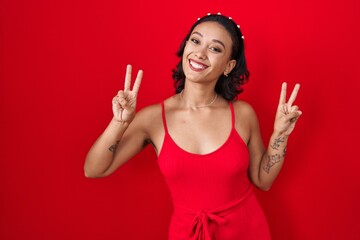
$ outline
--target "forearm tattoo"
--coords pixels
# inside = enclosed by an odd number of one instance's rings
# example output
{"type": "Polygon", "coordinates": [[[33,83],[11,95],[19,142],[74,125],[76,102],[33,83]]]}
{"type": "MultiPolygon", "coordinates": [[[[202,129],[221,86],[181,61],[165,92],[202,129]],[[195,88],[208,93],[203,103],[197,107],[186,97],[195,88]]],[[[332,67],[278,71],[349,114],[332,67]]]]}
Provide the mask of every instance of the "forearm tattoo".
{"type": "Polygon", "coordinates": [[[108,150],[114,154],[115,154],[115,152],[120,141],[116,141],[116,143],[109,147],[108,150]]]}
{"type": "Polygon", "coordinates": [[[274,166],[276,164],[280,162],[280,161],[283,157],[283,156],[279,154],[275,154],[273,155],[269,155],[267,156],[265,164],[263,166],[263,170],[267,173],[269,174],[270,170],[270,168],[274,166]]]}
{"type": "Polygon", "coordinates": [[[274,150],[278,150],[279,146],[280,148],[281,143],[285,142],[285,139],[281,137],[277,137],[279,138],[276,138],[271,146],[271,148],[276,149],[274,150]]]}
{"type": "Polygon", "coordinates": [[[283,150],[283,155],[282,153],[283,159],[285,157],[287,149],[287,148],[286,146],[283,150]]]}

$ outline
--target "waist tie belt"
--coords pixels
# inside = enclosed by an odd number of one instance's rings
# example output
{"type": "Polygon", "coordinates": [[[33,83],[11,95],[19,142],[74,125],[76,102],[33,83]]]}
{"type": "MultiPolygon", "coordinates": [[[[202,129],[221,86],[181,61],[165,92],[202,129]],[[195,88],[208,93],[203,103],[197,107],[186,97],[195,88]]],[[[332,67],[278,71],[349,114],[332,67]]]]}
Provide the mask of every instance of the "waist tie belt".
{"type": "Polygon", "coordinates": [[[195,240],[211,240],[211,233],[209,227],[209,222],[214,222],[218,224],[222,224],[226,221],[223,217],[232,212],[236,208],[244,204],[248,198],[252,195],[253,191],[251,185],[247,192],[240,198],[213,209],[196,211],[181,205],[174,203],[175,211],[179,211],[185,214],[194,216],[193,222],[190,234],[190,237],[195,240]]]}

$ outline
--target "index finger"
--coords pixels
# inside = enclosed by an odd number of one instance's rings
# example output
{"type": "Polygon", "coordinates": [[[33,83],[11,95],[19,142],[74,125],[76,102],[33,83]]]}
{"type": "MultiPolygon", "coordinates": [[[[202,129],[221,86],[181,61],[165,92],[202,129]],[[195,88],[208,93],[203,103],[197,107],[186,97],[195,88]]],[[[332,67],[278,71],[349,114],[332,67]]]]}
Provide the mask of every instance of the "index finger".
{"type": "Polygon", "coordinates": [[[141,70],[139,70],[137,76],[133,87],[133,91],[137,94],[139,90],[141,83],[143,75],[143,71],[141,70]]]}
{"type": "Polygon", "coordinates": [[[287,84],[288,83],[284,82],[282,84],[281,95],[280,93],[279,105],[281,105],[285,103],[286,102],[286,98],[287,84]]]}
{"type": "Polygon", "coordinates": [[[300,86],[300,84],[296,84],[289,99],[288,104],[291,106],[295,100],[297,96],[300,86]]]}
{"type": "Polygon", "coordinates": [[[131,78],[132,66],[129,64],[128,66],[127,64],[125,79],[124,91],[130,91],[131,78]]]}

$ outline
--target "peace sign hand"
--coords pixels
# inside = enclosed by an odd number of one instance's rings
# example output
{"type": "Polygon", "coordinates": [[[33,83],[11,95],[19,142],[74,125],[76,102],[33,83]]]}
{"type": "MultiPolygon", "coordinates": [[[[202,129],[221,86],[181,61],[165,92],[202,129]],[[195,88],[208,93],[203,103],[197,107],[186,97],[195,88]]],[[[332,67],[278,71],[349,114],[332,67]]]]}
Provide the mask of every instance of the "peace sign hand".
{"type": "Polygon", "coordinates": [[[286,97],[287,85],[285,82],[282,84],[282,88],[278,107],[275,119],[274,127],[274,131],[280,135],[285,134],[286,136],[290,135],[293,130],[295,126],[295,124],[302,113],[296,105],[292,106],[297,96],[300,86],[299,84],[296,84],[288,101],[287,103],[286,101],[286,97]]]}
{"type": "Polygon", "coordinates": [[[112,108],[114,116],[114,119],[120,122],[125,122],[130,123],[133,119],[135,115],[137,97],[141,82],[143,75],[143,71],[139,70],[132,90],[130,90],[131,79],[132,65],[127,65],[126,73],[124,90],[120,90],[117,95],[113,98],[112,103],[112,108]]]}

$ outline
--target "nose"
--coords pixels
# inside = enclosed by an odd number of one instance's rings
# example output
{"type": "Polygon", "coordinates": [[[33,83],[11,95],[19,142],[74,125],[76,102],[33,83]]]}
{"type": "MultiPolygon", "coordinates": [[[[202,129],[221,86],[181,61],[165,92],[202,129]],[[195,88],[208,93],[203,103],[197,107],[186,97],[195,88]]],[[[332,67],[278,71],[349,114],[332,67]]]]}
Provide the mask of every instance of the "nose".
{"type": "Polygon", "coordinates": [[[207,47],[205,46],[199,46],[197,49],[196,54],[195,52],[195,56],[199,58],[200,59],[206,59],[207,55],[207,47]]]}

